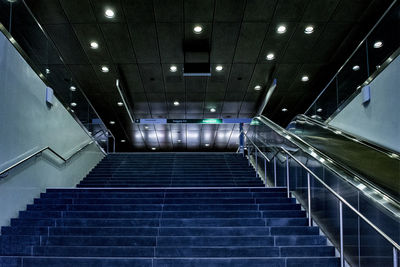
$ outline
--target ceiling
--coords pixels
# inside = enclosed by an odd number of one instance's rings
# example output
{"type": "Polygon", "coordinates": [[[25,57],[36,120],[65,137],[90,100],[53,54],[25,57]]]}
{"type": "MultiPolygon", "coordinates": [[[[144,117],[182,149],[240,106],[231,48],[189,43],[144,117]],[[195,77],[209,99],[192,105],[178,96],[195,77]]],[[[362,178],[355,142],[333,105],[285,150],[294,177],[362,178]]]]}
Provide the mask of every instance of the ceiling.
{"type": "MultiPolygon", "coordinates": [[[[298,113],[303,113],[331,76],[374,23],[391,1],[379,0],[158,0],[25,0],[33,13],[49,36],[73,75],[53,82],[68,88],[71,82],[85,93],[105,123],[113,120],[117,123],[108,126],[117,139],[117,151],[146,150],[154,147],[158,150],[231,150],[237,147],[238,124],[210,125],[184,124],[154,125],[132,124],[124,107],[116,105],[121,99],[114,82],[118,78],[123,85],[134,118],[160,118],[183,119],[218,118],[248,118],[254,115],[273,78],[277,78],[277,87],[264,112],[267,117],[284,126],[298,113]],[[210,51],[211,77],[182,77],[184,60],[183,40],[208,39],[210,51]],[[104,11],[109,8],[115,12],[114,18],[106,18],[104,11]],[[285,25],[288,30],[282,34],[276,33],[278,25],[285,25]],[[314,28],[313,34],[304,34],[304,28],[311,24],[314,28]],[[194,33],[193,28],[200,24],[204,30],[199,34],[194,33]],[[269,62],[266,58],[267,53],[274,53],[275,58],[269,62]],[[92,49],[89,44],[94,41],[98,43],[98,49],[92,49]],[[103,73],[100,68],[105,65],[109,67],[109,73],[103,73]],[[306,83],[300,80],[305,74],[310,78],[306,83]],[[177,66],[177,72],[170,72],[170,65],[177,66]],[[254,90],[255,85],[262,85],[262,90],[254,90]],[[222,65],[222,72],[215,69],[216,65],[222,65]],[[174,106],[173,101],[179,101],[179,106],[174,106]],[[282,108],[287,108],[288,112],[282,112],[282,108]],[[212,107],[217,112],[209,112],[212,107]],[[121,138],[127,142],[120,143],[121,138]]],[[[61,63],[58,58],[39,57],[39,48],[34,49],[31,42],[26,42],[41,65],[56,73],[61,63]]],[[[67,98],[80,104],[77,96],[70,92],[67,98]]],[[[30,33],[37,38],[40,33],[30,33]]]]}

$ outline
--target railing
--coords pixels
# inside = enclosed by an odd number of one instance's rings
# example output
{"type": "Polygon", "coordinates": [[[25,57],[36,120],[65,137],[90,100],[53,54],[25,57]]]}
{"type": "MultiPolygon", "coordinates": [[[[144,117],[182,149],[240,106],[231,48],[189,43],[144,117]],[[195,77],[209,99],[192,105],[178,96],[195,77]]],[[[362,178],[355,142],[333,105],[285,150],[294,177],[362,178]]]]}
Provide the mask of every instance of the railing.
{"type": "MultiPolygon", "coordinates": [[[[266,186],[275,186],[286,187],[288,198],[292,193],[307,211],[308,225],[312,226],[313,222],[317,223],[340,252],[340,258],[341,266],[345,266],[345,259],[351,265],[361,266],[365,264],[369,266],[393,266],[398,267],[398,253],[400,246],[392,237],[363,213],[369,213],[368,209],[363,208],[366,202],[360,192],[361,188],[356,194],[348,190],[350,184],[336,186],[337,181],[332,182],[332,176],[327,175],[323,169],[320,175],[316,165],[323,161],[322,157],[314,161],[305,157],[301,148],[296,151],[302,159],[307,159],[306,164],[286,148],[288,141],[292,141],[290,136],[283,133],[276,133],[274,129],[275,137],[268,133],[260,139],[257,135],[262,135],[259,125],[250,126],[248,133],[252,131],[256,134],[255,138],[243,132],[246,138],[246,147],[249,163],[253,162],[256,172],[264,172],[266,186]],[[369,256],[366,264],[364,250],[372,247],[377,255],[369,256]],[[260,157],[264,162],[264,171],[259,167],[260,157]],[[359,250],[354,256],[354,248],[359,250]],[[312,171],[313,166],[317,171],[312,171]],[[391,247],[390,256],[388,251],[391,247]],[[334,217],[337,211],[338,216],[334,217]],[[273,179],[273,183],[268,182],[273,179]]],[[[390,217],[379,218],[379,207],[374,207],[373,219],[388,221],[390,217]]],[[[399,224],[397,220],[394,224],[389,226],[395,231],[400,231],[399,224]]]]}
{"type": "Polygon", "coordinates": [[[43,153],[43,152],[47,150],[53,153],[54,155],[65,163],[68,161],[78,153],[94,142],[95,141],[90,141],[84,145],[72,154],[66,158],[65,158],[48,146],[44,147],[37,151],[29,155],[15,163],[5,169],[1,171],[0,172],[0,178],[3,178],[7,176],[8,172],[25,162],[38,155],[43,153]]]}
{"type": "Polygon", "coordinates": [[[338,70],[332,78],[304,113],[309,116],[315,118],[325,121],[329,121],[341,110],[360,92],[362,88],[370,83],[399,53],[399,49],[400,41],[398,33],[400,30],[398,20],[398,15],[400,11],[400,6],[398,1],[394,0],[374,26],[360,43],[355,50],[338,70]]]}

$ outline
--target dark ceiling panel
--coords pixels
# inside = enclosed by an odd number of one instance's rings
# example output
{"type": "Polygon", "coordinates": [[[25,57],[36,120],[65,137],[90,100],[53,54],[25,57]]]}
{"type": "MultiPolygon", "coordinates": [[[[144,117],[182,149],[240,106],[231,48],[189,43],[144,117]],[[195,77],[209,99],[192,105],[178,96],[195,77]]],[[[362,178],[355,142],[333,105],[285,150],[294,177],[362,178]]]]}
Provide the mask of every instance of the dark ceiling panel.
{"type": "Polygon", "coordinates": [[[236,92],[246,92],[253,72],[254,70],[254,64],[233,64],[231,69],[227,92],[231,93],[236,92]]]}
{"type": "Polygon", "coordinates": [[[135,53],[138,63],[156,63],[160,62],[159,55],[157,40],[156,28],[154,23],[130,23],[129,28],[131,33],[133,45],[135,53]]]}
{"type": "Polygon", "coordinates": [[[244,17],[243,19],[244,21],[265,22],[269,21],[272,17],[274,13],[276,6],[277,0],[267,0],[269,1],[261,0],[253,0],[251,1],[247,1],[245,11],[244,17]]]}
{"type": "Polygon", "coordinates": [[[281,92],[287,91],[293,80],[291,79],[287,79],[287,77],[297,77],[298,72],[300,68],[300,64],[279,64],[277,68],[276,76],[277,80],[277,89],[281,92]]]}
{"type": "Polygon", "coordinates": [[[136,64],[121,64],[117,67],[119,67],[119,71],[124,80],[125,84],[126,82],[127,89],[130,93],[137,92],[144,92],[144,88],[143,87],[141,78],[138,67],[136,64]]]}
{"type": "Polygon", "coordinates": [[[283,0],[279,0],[276,9],[275,13],[274,20],[278,22],[291,21],[296,21],[300,20],[306,7],[309,0],[289,0],[291,1],[283,0]]]}
{"type": "Polygon", "coordinates": [[[213,28],[212,38],[211,59],[211,63],[231,63],[233,55],[234,55],[240,28],[240,23],[214,23],[213,28]]]}
{"type": "Polygon", "coordinates": [[[257,58],[258,58],[265,34],[268,28],[268,23],[243,23],[241,28],[240,35],[237,46],[234,58],[234,63],[252,63],[256,62],[257,58]]]}
{"type": "Polygon", "coordinates": [[[148,93],[164,93],[163,76],[161,66],[160,64],[140,64],[139,66],[139,70],[142,78],[142,82],[145,90],[148,93]]]}
{"type": "Polygon", "coordinates": [[[96,23],[96,19],[92,8],[89,0],[60,0],[60,2],[67,16],[70,23],[96,23]]]}
{"type": "Polygon", "coordinates": [[[303,17],[303,21],[311,22],[312,23],[328,21],[332,15],[336,8],[340,0],[311,0],[308,5],[304,13],[303,17]]]}
{"type": "Polygon", "coordinates": [[[122,0],[126,18],[129,22],[154,22],[154,15],[153,2],[148,0],[122,0]]]}
{"type": "Polygon", "coordinates": [[[136,59],[133,50],[130,37],[128,28],[126,24],[114,23],[108,23],[106,24],[101,24],[101,29],[103,33],[105,40],[106,40],[108,49],[111,55],[112,59],[114,63],[135,63],[136,59]]]}
{"type": "Polygon", "coordinates": [[[335,22],[354,22],[354,21],[358,22],[361,17],[363,13],[371,3],[371,1],[355,1],[341,0],[332,16],[332,21],[335,22]]]}
{"type": "Polygon", "coordinates": [[[68,22],[63,9],[58,0],[27,0],[25,1],[41,24],[57,24],[68,23],[68,22]]]}
{"type": "Polygon", "coordinates": [[[65,63],[70,64],[87,64],[88,60],[77,39],[71,27],[71,25],[67,24],[59,24],[57,25],[47,25],[46,29],[53,42],[54,42],[61,54],[63,58],[65,63]]]}
{"type": "Polygon", "coordinates": [[[179,23],[158,23],[157,26],[158,36],[158,40],[160,52],[161,60],[162,63],[183,63],[183,59],[184,57],[182,48],[183,32],[183,24],[179,23]]]}
{"type": "Polygon", "coordinates": [[[239,22],[242,20],[245,6],[245,1],[243,0],[234,0],[236,1],[228,0],[217,0],[216,3],[214,19],[217,22],[239,22]]]}
{"type": "Polygon", "coordinates": [[[153,0],[155,13],[156,21],[159,22],[181,22],[183,19],[183,0],[153,0]]]}
{"type": "Polygon", "coordinates": [[[203,22],[211,22],[213,18],[214,8],[214,0],[187,0],[185,1],[184,2],[184,11],[185,21],[188,22],[198,23],[203,22]]]}

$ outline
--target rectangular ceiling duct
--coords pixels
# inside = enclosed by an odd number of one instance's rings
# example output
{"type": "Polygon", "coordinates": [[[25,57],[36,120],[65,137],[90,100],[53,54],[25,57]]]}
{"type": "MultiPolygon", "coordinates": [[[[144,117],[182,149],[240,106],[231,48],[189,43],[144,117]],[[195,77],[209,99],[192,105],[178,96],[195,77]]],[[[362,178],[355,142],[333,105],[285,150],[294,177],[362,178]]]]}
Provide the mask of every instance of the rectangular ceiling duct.
{"type": "Polygon", "coordinates": [[[198,39],[194,40],[183,40],[184,62],[184,71],[183,76],[187,77],[194,76],[196,77],[201,76],[211,76],[210,55],[210,44],[209,39],[198,39]]]}

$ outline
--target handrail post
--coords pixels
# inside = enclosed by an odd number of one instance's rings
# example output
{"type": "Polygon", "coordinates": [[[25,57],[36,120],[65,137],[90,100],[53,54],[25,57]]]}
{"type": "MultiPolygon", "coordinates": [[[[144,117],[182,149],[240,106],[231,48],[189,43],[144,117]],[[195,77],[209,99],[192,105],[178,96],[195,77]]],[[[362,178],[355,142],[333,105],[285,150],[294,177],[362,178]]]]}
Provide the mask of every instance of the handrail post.
{"type": "Polygon", "coordinates": [[[290,185],[289,170],[289,155],[286,155],[286,170],[287,186],[287,196],[289,199],[290,195],[290,185]]]}
{"type": "Polygon", "coordinates": [[[307,187],[308,203],[308,225],[311,226],[312,226],[312,221],[311,204],[311,195],[310,178],[310,174],[311,173],[307,172],[307,187]]]}
{"type": "Polygon", "coordinates": [[[248,160],[248,166],[250,166],[250,146],[247,146],[247,150],[248,160]]]}
{"type": "Polygon", "coordinates": [[[393,249],[393,267],[398,267],[398,251],[394,246],[393,249]]]}
{"type": "Polygon", "coordinates": [[[277,178],[276,163],[276,157],[274,157],[274,187],[277,187],[277,178]]]}
{"type": "Polygon", "coordinates": [[[257,178],[258,174],[258,150],[255,146],[255,166],[256,174],[255,174],[257,178]]]}
{"type": "Polygon", "coordinates": [[[344,255],[344,248],[343,231],[343,212],[342,201],[339,200],[339,214],[340,232],[340,259],[341,267],[343,267],[345,266],[344,255]]]}
{"type": "Polygon", "coordinates": [[[265,157],[264,160],[264,174],[265,186],[268,187],[267,182],[267,166],[266,168],[267,164],[266,166],[267,162],[265,157]]]}

